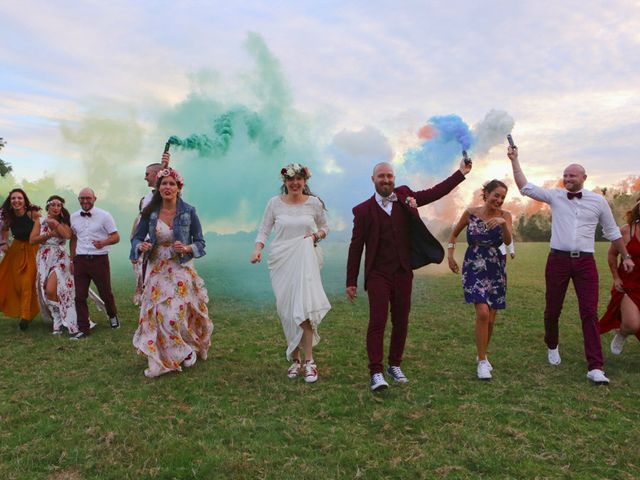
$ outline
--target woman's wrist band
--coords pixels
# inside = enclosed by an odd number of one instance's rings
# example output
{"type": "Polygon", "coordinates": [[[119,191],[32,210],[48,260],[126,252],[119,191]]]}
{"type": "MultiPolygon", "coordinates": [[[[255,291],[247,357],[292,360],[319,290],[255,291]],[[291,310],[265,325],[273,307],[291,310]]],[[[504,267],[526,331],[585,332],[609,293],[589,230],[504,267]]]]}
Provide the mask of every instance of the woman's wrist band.
{"type": "Polygon", "coordinates": [[[455,243],[448,243],[447,246],[448,249],[455,249],[455,243]]]}

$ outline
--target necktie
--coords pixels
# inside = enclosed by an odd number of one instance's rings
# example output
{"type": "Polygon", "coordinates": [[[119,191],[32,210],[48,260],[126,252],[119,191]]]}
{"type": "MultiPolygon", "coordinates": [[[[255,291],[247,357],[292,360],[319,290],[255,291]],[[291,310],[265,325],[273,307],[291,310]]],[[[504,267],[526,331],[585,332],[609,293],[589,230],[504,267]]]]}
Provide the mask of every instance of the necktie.
{"type": "Polygon", "coordinates": [[[81,211],[80,213],[81,217],[90,217],[92,216],[91,212],[87,212],[81,211]]]}
{"type": "Polygon", "coordinates": [[[391,193],[390,195],[386,197],[382,197],[382,205],[385,209],[390,202],[395,202],[397,201],[397,197],[395,193],[391,193]]]}
{"type": "Polygon", "coordinates": [[[571,192],[567,192],[567,198],[571,200],[571,199],[576,198],[581,199],[582,197],[582,192],[575,192],[577,193],[571,192]]]}

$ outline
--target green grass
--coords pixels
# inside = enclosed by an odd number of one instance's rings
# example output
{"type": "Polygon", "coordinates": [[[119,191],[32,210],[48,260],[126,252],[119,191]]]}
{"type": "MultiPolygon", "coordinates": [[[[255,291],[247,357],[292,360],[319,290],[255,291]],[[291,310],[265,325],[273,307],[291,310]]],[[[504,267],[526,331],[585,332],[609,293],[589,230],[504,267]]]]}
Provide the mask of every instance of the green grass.
{"type": "MultiPolygon", "coordinates": [[[[547,365],[542,322],[544,303],[543,269],[548,244],[519,244],[517,260],[509,262],[508,310],[500,312],[489,354],[495,371],[492,382],[476,381],[472,307],[463,303],[459,277],[434,267],[416,276],[404,370],[411,382],[374,396],[369,392],[366,354],[364,344],[367,321],[366,295],[362,291],[354,306],[337,296],[331,299],[333,308],[321,326],[322,341],[315,352],[321,379],[313,385],[287,380],[283,335],[272,302],[251,304],[211,294],[210,311],[215,327],[210,359],[183,373],[150,380],[142,375],[146,360],[135,355],[131,342],[138,312],[129,302],[132,282],[127,271],[114,278],[123,327],[113,332],[98,314],[99,326],[88,341],[76,343],[53,337],[38,318],[25,334],[19,331],[15,320],[0,319],[0,342],[3,361],[0,390],[0,479],[119,479],[132,478],[185,479],[264,478],[268,479],[399,478],[556,478],[631,479],[640,477],[638,388],[640,384],[640,347],[630,339],[622,356],[614,359],[608,351],[609,335],[602,338],[610,387],[598,387],[588,384],[575,293],[569,292],[561,322],[561,366],[547,365]]],[[[607,305],[610,282],[604,254],[606,245],[600,244],[598,258],[601,281],[600,312],[607,305]]]]}

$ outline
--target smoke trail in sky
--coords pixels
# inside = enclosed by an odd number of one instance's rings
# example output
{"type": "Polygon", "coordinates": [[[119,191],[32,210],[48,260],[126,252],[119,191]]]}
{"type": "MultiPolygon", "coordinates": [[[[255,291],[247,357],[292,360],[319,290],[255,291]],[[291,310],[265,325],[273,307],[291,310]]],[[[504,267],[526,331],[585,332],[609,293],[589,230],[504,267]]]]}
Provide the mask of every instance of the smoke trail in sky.
{"type": "Polygon", "coordinates": [[[407,150],[404,154],[404,166],[407,172],[420,171],[428,171],[439,175],[443,174],[450,169],[456,158],[460,158],[462,150],[469,150],[473,142],[473,137],[467,124],[457,115],[434,116],[430,118],[426,126],[422,127],[419,132],[419,137],[424,140],[420,147],[407,150]]]}
{"type": "Polygon", "coordinates": [[[226,154],[234,137],[238,133],[234,131],[241,125],[244,129],[243,133],[265,153],[271,153],[283,143],[283,137],[270,131],[264,119],[256,112],[250,111],[244,107],[237,107],[215,118],[212,123],[213,129],[213,134],[192,134],[184,139],[174,135],[169,138],[169,143],[188,150],[196,150],[201,157],[218,157],[226,154]]]}
{"type": "Polygon", "coordinates": [[[473,147],[473,151],[474,155],[481,157],[486,155],[492,147],[505,142],[506,135],[510,133],[515,125],[515,121],[507,112],[498,110],[491,109],[485,116],[483,120],[474,126],[473,133],[475,140],[473,147]]]}

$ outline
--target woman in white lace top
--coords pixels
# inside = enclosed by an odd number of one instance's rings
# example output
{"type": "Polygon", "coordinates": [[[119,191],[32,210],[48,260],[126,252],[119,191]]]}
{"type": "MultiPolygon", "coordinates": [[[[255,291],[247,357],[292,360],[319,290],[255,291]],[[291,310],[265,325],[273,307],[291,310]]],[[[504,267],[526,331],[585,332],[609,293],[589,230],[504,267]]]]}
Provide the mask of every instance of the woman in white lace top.
{"type": "Polygon", "coordinates": [[[331,307],[324,291],[320,275],[322,255],[317,243],[326,237],[328,230],[323,202],[311,193],[306,182],[311,175],[307,167],[294,163],[283,168],[280,173],[283,181],[282,194],[271,198],[267,205],[257,237],[255,249],[251,257],[251,263],[262,261],[262,251],[271,232],[275,229],[275,236],[270,246],[268,264],[278,312],[287,342],[286,358],[293,362],[287,373],[289,378],[297,378],[302,371],[301,350],[304,355],[304,380],[310,384],[318,379],[317,367],[313,358],[313,348],[320,340],[317,327],[331,307]]]}

